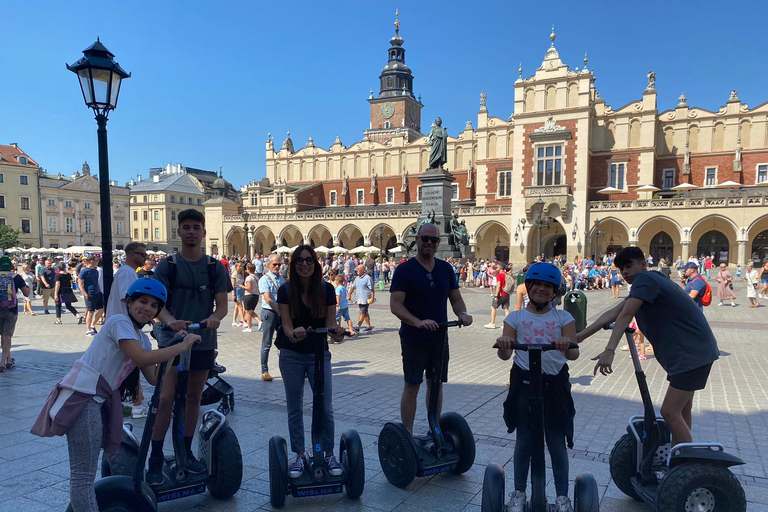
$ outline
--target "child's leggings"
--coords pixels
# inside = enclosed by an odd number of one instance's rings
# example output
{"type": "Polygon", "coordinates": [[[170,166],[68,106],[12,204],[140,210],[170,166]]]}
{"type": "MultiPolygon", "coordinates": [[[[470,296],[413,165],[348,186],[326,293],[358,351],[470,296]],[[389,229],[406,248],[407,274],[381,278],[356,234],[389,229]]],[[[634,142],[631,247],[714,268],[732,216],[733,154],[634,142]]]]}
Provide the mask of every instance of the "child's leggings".
{"type": "MultiPolygon", "coordinates": [[[[66,302],[65,304],[64,302],[65,307],[74,315],[77,316],[78,314],[76,309],[70,302],[66,302]]],[[[61,302],[56,302],[56,318],[59,319],[61,318],[62,310],[63,310],[61,302]]]]}
{"type": "MultiPolygon", "coordinates": [[[[531,456],[531,432],[529,426],[529,400],[528,385],[522,385],[516,401],[517,405],[516,415],[517,419],[516,434],[517,434],[514,455],[514,482],[515,490],[525,491],[528,478],[531,456]]],[[[561,425],[548,425],[549,429],[545,427],[545,440],[550,454],[556,491],[556,496],[568,496],[568,489],[569,461],[566,446],[565,432],[561,425]]]]}
{"type": "Polygon", "coordinates": [[[94,483],[98,466],[98,458],[100,453],[102,441],[102,416],[101,411],[102,405],[94,400],[90,400],[68,431],[67,438],[70,467],[70,495],[71,503],[75,512],[99,512],[94,489],[94,483]]]}

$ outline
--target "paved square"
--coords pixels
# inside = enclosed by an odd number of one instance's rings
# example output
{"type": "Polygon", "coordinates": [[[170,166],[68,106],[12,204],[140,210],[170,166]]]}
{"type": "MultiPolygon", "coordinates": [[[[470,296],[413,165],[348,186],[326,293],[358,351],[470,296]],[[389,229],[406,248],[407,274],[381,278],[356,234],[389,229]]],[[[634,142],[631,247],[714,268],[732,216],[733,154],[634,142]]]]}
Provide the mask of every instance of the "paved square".
{"type": "MultiPolygon", "coordinates": [[[[362,498],[353,502],[343,495],[300,499],[287,498],[286,510],[425,511],[480,511],[483,470],[488,462],[498,462],[506,468],[508,490],[512,488],[512,458],[515,435],[507,434],[501,413],[510,363],[499,360],[491,346],[501,330],[484,329],[490,314],[489,289],[462,290],[475,325],[451,332],[451,361],[444,408],[464,414],[478,442],[475,466],[463,476],[445,475],[417,479],[404,491],[389,484],[380,469],[377,454],[377,435],[386,421],[398,420],[402,375],[397,321],[388,308],[388,292],[377,294],[378,303],[370,308],[375,330],[332,347],[336,439],[347,428],[356,428],[364,441],[367,483],[362,498]]],[[[49,392],[91,341],[70,315],[64,317],[64,326],[52,325],[54,315],[43,315],[40,300],[35,300],[36,317],[20,316],[12,352],[19,366],[0,375],[0,396],[3,404],[0,428],[0,485],[4,495],[0,510],[17,512],[63,510],[68,502],[68,458],[65,438],[40,439],[27,433],[49,392]]],[[[704,309],[718,340],[723,357],[714,365],[707,389],[697,393],[694,408],[694,438],[722,442],[729,451],[747,460],[747,465],[733,468],[745,487],[750,511],[768,511],[768,356],[763,346],[768,308],[747,309],[743,283],[735,283],[738,308],[712,306],[704,309]]],[[[220,503],[206,494],[161,505],[163,511],[204,510],[239,511],[272,510],[269,501],[267,442],[276,433],[288,438],[284,391],[279,373],[277,349],[270,355],[271,384],[259,379],[260,332],[243,333],[226,321],[220,332],[219,361],[229,369],[224,378],[236,388],[236,411],[228,416],[240,442],[245,466],[242,488],[232,500],[220,503]]],[[[650,509],[627,498],[611,483],[607,461],[614,442],[624,433],[628,417],[642,410],[628,352],[618,352],[614,375],[593,377],[591,357],[599,353],[607,340],[607,333],[598,334],[582,345],[582,356],[570,366],[576,407],[575,446],[571,452],[571,480],[582,470],[592,471],[599,483],[602,511],[637,511],[650,509]]],[[[644,364],[657,409],[666,387],[665,374],[650,355],[644,364]]],[[[614,303],[608,291],[588,292],[590,319],[614,303]]],[[[421,393],[415,431],[426,431],[426,412],[421,393]]],[[[309,439],[311,396],[308,385],[305,394],[305,425],[309,439]]],[[[555,497],[549,469],[548,496],[555,497]]],[[[144,420],[132,420],[139,434],[144,420]]]]}

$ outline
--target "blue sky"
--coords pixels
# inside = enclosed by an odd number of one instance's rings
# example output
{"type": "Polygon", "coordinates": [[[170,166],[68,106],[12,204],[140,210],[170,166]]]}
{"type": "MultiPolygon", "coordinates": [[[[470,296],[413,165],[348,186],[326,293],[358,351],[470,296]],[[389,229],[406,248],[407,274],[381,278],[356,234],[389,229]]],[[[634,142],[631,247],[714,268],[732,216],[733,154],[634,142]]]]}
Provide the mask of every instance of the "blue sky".
{"type": "Polygon", "coordinates": [[[520,62],[527,78],[542,62],[553,23],[557,34],[556,46],[565,64],[581,67],[585,50],[601,96],[615,109],[641,96],[649,69],[656,71],[659,110],[673,108],[681,92],[685,92],[689,105],[714,110],[724,104],[733,88],[751,108],[768,100],[767,32],[768,4],[761,2],[716,2],[711,0],[670,2],[563,1],[535,2],[488,1],[400,2],[308,1],[277,2],[243,1],[149,1],[111,2],[5,0],[1,9],[0,144],[15,142],[49,172],[73,173],[86,160],[97,170],[96,123],[83,103],[75,75],[65,69],[98,37],[133,76],[124,82],[117,110],[109,116],[110,175],[121,183],[168,162],[214,170],[222,164],[225,177],[237,186],[265,175],[264,150],[268,131],[280,143],[289,129],[297,149],[312,135],[316,146],[329,148],[338,134],[345,146],[361,139],[369,119],[368,92],[372,86],[375,92],[393,32],[394,11],[399,6],[407,62],[414,74],[414,90],[424,98],[423,127],[440,115],[450,134],[456,135],[470,119],[476,124],[480,90],[486,90],[490,115],[507,118],[512,111],[513,85],[520,62]]]}

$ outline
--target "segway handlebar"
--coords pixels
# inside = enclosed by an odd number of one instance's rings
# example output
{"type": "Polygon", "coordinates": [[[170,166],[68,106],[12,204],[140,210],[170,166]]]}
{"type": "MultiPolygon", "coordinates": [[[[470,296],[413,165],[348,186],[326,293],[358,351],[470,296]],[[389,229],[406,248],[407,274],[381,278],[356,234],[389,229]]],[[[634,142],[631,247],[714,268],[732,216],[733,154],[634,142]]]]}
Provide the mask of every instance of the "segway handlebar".
{"type": "MultiPolygon", "coordinates": [[[[544,344],[530,344],[512,343],[510,346],[510,350],[518,350],[527,351],[531,348],[540,349],[544,352],[552,350],[556,350],[555,345],[550,343],[544,344]]],[[[575,343],[570,343],[569,349],[577,349],[580,347],[575,343]]],[[[495,343],[492,348],[498,349],[499,347],[497,343],[495,343]]]]}
{"type": "MultiPolygon", "coordinates": [[[[322,328],[311,328],[304,330],[308,334],[335,334],[335,329],[324,327],[322,328]]],[[[346,330],[341,333],[345,336],[351,336],[350,331],[346,330]]]]}
{"type": "Polygon", "coordinates": [[[438,323],[438,327],[443,328],[455,327],[459,327],[460,328],[464,326],[459,320],[456,320],[452,321],[442,322],[438,323]]]}
{"type": "MultiPolygon", "coordinates": [[[[613,329],[615,325],[614,323],[611,323],[604,326],[603,327],[604,330],[613,330],[613,329]]],[[[630,327],[626,327],[628,328],[625,331],[625,333],[631,334],[635,332],[635,329],[630,327]]]]}
{"type": "MultiPolygon", "coordinates": [[[[165,346],[168,347],[180,343],[184,339],[186,335],[180,335],[172,338],[165,346]]],[[[205,329],[206,322],[202,321],[204,322],[189,324],[187,327],[188,330],[195,329],[205,329]]],[[[165,328],[168,326],[164,327],[165,328]]]]}

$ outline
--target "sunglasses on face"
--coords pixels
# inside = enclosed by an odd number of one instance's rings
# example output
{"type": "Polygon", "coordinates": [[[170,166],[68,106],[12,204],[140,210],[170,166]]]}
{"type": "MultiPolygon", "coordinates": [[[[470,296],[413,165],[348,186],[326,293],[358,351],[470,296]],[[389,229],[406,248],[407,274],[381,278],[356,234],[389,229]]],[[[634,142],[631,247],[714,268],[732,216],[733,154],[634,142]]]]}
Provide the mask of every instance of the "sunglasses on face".
{"type": "Polygon", "coordinates": [[[430,242],[434,244],[437,244],[440,240],[440,238],[438,237],[425,235],[421,235],[420,237],[422,242],[425,243],[430,242]]]}
{"type": "Polygon", "coordinates": [[[307,264],[305,265],[311,266],[313,265],[315,261],[314,259],[310,257],[305,258],[297,257],[295,261],[297,266],[303,264],[307,264]]]}
{"type": "Polygon", "coordinates": [[[147,253],[139,252],[133,252],[132,254],[138,255],[145,259],[147,258],[147,253]]]}

